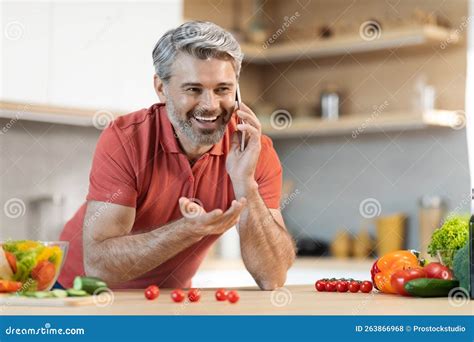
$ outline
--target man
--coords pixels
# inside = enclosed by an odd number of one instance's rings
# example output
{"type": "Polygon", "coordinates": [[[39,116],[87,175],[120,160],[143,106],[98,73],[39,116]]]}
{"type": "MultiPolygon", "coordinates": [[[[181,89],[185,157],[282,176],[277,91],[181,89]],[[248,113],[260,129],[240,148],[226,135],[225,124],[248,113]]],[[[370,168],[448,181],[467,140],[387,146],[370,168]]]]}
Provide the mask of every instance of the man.
{"type": "Polygon", "coordinates": [[[102,133],[97,145],[90,175],[90,185],[86,202],[65,227],[60,239],[70,241],[69,255],[59,281],[64,286],[70,286],[75,276],[84,274],[102,278],[115,288],[143,288],[153,283],[163,287],[190,287],[192,278],[210,247],[220,235],[237,224],[244,264],[261,289],[270,290],[284,285],[288,268],[292,265],[295,255],[294,243],[286,229],[279,208],[282,178],[282,169],[270,139],[261,134],[261,125],[255,114],[244,103],[237,111],[235,100],[238,80],[243,56],[239,45],[229,32],[212,23],[195,21],[186,23],[166,33],[158,42],[153,51],[155,90],[162,103],[118,118],[102,133]],[[241,152],[239,140],[245,135],[245,149],[241,152]],[[237,124],[237,116],[245,123],[237,124]]]}

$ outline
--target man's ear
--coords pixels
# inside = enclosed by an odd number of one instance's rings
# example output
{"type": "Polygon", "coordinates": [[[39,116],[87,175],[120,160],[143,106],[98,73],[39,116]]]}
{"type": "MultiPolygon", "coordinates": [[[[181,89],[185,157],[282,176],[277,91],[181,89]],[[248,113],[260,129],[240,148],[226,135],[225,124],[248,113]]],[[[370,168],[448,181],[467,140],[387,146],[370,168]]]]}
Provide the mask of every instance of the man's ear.
{"type": "Polygon", "coordinates": [[[154,88],[157,95],[162,103],[166,103],[167,100],[166,95],[164,89],[164,84],[162,80],[160,79],[158,75],[154,74],[154,88]]]}

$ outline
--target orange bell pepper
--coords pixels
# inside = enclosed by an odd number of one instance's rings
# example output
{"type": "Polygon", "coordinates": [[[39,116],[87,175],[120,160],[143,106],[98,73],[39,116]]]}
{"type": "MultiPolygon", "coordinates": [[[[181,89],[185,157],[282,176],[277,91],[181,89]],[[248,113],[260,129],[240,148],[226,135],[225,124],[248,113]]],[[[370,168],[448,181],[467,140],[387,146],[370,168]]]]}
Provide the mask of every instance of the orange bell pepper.
{"type": "Polygon", "coordinates": [[[373,265],[371,270],[372,280],[376,288],[383,293],[391,293],[395,294],[396,292],[391,285],[391,277],[396,271],[412,268],[421,268],[422,266],[416,251],[406,250],[399,250],[387,254],[378,259],[373,265]]]}

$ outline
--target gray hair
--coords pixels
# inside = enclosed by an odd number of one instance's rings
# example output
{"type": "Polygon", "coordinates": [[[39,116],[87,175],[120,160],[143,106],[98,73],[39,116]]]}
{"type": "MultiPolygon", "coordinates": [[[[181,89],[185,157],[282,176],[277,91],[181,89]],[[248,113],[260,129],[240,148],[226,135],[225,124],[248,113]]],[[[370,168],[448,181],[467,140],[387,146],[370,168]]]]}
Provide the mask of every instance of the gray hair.
{"type": "Polygon", "coordinates": [[[238,78],[240,73],[243,56],[240,46],[232,34],[212,22],[196,21],[191,21],[185,23],[174,29],[167,31],[159,40],[155,46],[152,54],[155,71],[163,82],[168,82],[171,76],[171,68],[179,52],[183,52],[200,59],[216,58],[221,59],[231,59],[233,63],[234,69],[238,78]]]}

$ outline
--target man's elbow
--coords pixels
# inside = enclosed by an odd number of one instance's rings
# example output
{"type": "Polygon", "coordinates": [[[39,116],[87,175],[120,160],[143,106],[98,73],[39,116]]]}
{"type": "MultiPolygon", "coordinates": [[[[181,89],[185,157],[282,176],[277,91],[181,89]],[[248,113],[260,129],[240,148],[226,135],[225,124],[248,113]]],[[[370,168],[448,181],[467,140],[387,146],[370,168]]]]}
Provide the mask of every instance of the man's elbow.
{"type": "Polygon", "coordinates": [[[278,288],[283,287],[286,281],[286,270],[284,273],[270,276],[262,278],[257,280],[257,284],[261,290],[266,291],[272,291],[278,288]]]}

